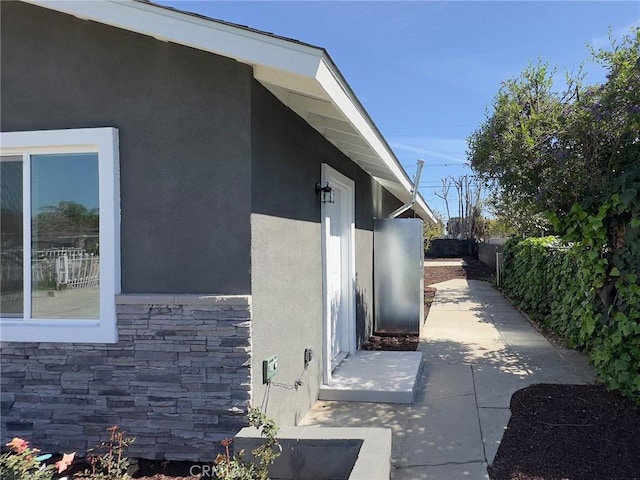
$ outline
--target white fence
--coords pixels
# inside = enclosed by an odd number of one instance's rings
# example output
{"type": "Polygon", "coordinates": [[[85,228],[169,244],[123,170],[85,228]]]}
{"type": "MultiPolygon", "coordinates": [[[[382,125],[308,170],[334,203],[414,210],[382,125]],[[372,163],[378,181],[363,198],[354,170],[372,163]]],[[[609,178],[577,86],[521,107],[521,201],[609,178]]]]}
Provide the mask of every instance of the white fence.
{"type": "Polygon", "coordinates": [[[81,249],[49,249],[34,251],[33,255],[32,282],[37,283],[55,284],[55,289],[66,288],[82,288],[95,287],[99,285],[100,267],[100,259],[98,255],[91,254],[81,249]]]}

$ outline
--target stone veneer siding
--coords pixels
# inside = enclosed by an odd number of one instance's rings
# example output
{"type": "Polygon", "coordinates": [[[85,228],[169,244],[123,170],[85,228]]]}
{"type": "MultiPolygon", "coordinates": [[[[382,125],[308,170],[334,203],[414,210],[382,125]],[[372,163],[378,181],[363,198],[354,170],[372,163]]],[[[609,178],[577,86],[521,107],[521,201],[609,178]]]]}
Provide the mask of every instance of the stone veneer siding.
{"type": "Polygon", "coordinates": [[[2,342],[1,347],[1,390],[2,446],[14,436],[23,437],[43,451],[78,451],[79,455],[108,437],[107,428],[116,424],[136,439],[129,451],[129,457],[182,460],[212,460],[223,438],[235,435],[246,423],[246,412],[251,399],[251,296],[152,295],[120,295],[116,297],[119,339],[116,344],[83,344],[2,342]]]}

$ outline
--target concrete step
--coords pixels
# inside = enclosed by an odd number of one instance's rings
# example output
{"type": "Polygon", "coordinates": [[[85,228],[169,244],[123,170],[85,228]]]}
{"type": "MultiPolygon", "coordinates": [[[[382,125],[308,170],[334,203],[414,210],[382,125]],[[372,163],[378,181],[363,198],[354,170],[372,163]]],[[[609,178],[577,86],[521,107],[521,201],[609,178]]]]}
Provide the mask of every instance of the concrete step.
{"type": "Polygon", "coordinates": [[[347,357],[333,373],[330,384],[321,386],[319,394],[319,400],[412,404],[414,400],[415,391],[422,364],[422,352],[370,351],[361,350],[354,355],[347,357]]]}

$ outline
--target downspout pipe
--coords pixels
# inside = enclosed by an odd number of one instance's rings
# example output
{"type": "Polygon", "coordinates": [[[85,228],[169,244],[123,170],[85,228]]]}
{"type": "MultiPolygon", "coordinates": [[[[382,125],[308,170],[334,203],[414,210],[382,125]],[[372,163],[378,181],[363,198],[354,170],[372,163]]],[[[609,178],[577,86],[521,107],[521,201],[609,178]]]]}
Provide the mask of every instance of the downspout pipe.
{"type": "Polygon", "coordinates": [[[411,208],[415,203],[418,190],[418,187],[424,163],[424,160],[418,158],[417,163],[417,170],[414,179],[414,184],[412,188],[411,195],[409,202],[399,208],[391,213],[387,218],[392,219],[397,217],[411,208]]]}

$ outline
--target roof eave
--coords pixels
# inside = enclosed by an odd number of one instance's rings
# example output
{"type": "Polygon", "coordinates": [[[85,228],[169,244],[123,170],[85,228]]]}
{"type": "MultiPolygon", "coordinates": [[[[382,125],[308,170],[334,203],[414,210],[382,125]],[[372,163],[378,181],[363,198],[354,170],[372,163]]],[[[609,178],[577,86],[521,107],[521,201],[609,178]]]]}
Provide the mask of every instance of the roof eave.
{"type": "MultiPolygon", "coordinates": [[[[146,2],[126,0],[108,0],[88,2],[69,0],[23,0],[30,3],[86,19],[230,58],[252,66],[254,77],[339,149],[402,201],[409,201],[412,182],[375,125],[329,56],[324,49],[263,32],[146,2]]],[[[418,194],[413,210],[425,220],[435,221],[434,215],[422,197],[418,194]]]]}

